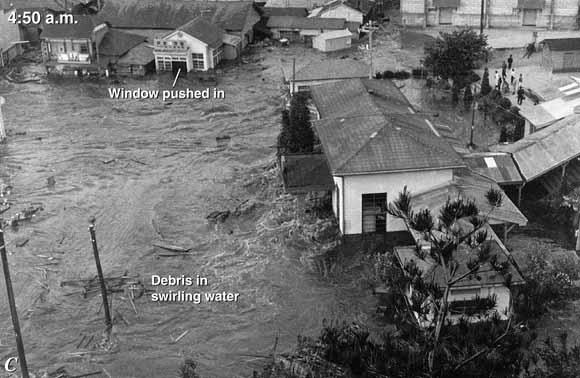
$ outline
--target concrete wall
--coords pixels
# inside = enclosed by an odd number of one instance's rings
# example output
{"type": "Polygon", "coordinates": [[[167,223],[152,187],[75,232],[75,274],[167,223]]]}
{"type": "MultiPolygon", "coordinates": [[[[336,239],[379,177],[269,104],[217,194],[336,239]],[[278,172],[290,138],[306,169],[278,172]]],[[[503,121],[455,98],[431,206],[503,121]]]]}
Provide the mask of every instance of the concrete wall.
{"type": "MultiPolygon", "coordinates": [[[[560,29],[574,29],[579,6],[578,0],[545,0],[544,8],[537,11],[536,22],[537,27],[560,29]],[[553,1],[553,8],[551,3],[553,1]]],[[[523,26],[523,10],[517,9],[517,0],[486,0],[484,27],[508,27],[523,26]]],[[[401,0],[401,9],[402,23],[406,25],[423,26],[426,20],[427,26],[439,26],[439,10],[435,6],[433,0],[401,0]]],[[[480,26],[481,0],[461,0],[459,8],[453,10],[452,25],[480,26]]]]}
{"type": "MultiPolygon", "coordinates": [[[[344,197],[341,218],[339,218],[339,224],[343,223],[343,234],[360,234],[362,231],[362,194],[379,193],[387,193],[387,203],[394,201],[405,185],[411,193],[425,190],[445,183],[449,181],[453,178],[453,173],[452,169],[411,172],[389,173],[347,176],[343,178],[344,180],[343,189],[341,192],[344,197]]],[[[404,224],[399,219],[393,219],[389,214],[387,217],[387,231],[400,231],[405,230],[404,224]]]]}

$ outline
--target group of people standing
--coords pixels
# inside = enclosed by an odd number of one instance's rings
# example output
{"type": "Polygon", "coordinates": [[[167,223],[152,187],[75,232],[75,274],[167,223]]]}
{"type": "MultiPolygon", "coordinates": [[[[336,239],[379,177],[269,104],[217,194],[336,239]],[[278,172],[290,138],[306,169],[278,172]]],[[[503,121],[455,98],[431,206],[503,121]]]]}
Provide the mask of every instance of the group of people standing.
{"type": "Polygon", "coordinates": [[[510,55],[506,63],[505,59],[502,64],[501,76],[497,69],[495,72],[496,89],[501,92],[505,94],[509,94],[511,89],[513,94],[517,94],[518,105],[521,105],[525,97],[525,92],[523,86],[523,75],[524,74],[520,73],[518,78],[514,67],[513,66],[513,57],[514,56],[510,55]],[[509,80],[507,79],[509,74],[509,80]]]}

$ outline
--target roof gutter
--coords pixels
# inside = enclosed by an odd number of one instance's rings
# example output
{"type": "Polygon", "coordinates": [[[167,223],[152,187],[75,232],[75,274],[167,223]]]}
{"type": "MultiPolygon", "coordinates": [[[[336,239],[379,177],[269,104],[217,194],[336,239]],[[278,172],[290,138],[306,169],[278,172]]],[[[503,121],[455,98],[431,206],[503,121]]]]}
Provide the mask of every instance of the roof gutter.
{"type": "Polygon", "coordinates": [[[354,176],[367,175],[391,173],[417,172],[428,171],[433,171],[449,169],[466,168],[468,167],[465,165],[455,165],[451,166],[445,166],[433,168],[420,168],[408,169],[390,170],[380,171],[358,172],[354,173],[350,172],[332,172],[333,176],[354,176]]]}

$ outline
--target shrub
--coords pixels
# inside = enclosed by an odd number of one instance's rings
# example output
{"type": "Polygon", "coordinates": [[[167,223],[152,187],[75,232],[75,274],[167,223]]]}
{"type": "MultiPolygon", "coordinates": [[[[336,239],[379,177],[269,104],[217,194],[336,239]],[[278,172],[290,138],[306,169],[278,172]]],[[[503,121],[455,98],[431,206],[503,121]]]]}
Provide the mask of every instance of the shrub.
{"type": "Polygon", "coordinates": [[[416,78],[423,78],[427,77],[428,73],[425,69],[421,68],[413,68],[411,72],[412,76],[416,78]]]}
{"type": "Polygon", "coordinates": [[[387,70],[385,71],[384,71],[382,76],[383,76],[384,79],[393,79],[395,76],[394,72],[387,70]]]}
{"type": "Polygon", "coordinates": [[[492,89],[489,82],[489,71],[487,67],[486,67],[484,71],[481,87],[481,93],[482,95],[486,95],[490,93],[492,89]]]}
{"type": "Polygon", "coordinates": [[[394,73],[394,75],[395,79],[404,80],[408,79],[412,76],[411,75],[409,72],[402,70],[403,71],[398,71],[394,73]]]}
{"type": "Polygon", "coordinates": [[[383,78],[383,74],[381,72],[377,72],[376,74],[375,72],[375,78],[377,79],[381,79],[383,78]]]}

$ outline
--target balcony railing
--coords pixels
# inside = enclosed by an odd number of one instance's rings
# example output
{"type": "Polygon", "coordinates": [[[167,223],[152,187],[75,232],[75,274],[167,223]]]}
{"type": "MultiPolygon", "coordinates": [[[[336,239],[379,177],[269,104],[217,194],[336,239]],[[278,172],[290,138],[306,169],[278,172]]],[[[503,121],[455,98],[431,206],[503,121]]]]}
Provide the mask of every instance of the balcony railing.
{"type": "Polygon", "coordinates": [[[68,52],[70,53],[62,53],[58,54],[57,59],[58,63],[79,63],[90,64],[91,62],[90,55],[87,53],[68,52]]]}

